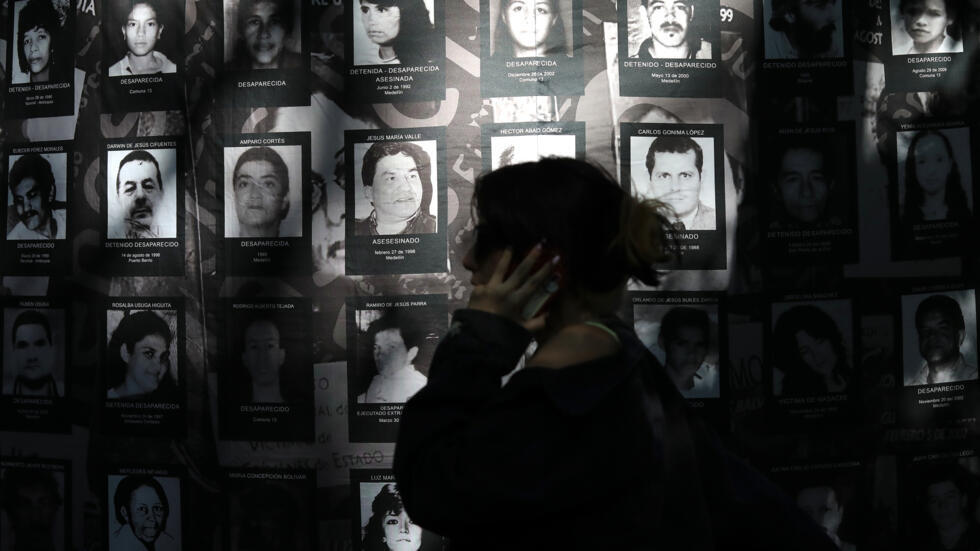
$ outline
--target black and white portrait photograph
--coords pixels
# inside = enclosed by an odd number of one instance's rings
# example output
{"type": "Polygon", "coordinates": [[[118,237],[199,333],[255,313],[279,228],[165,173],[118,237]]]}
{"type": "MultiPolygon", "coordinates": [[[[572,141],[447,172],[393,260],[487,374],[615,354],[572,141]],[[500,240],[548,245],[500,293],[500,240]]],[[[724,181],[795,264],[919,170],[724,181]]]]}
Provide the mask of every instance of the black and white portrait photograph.
{"type": "Polygon", "coordinates": [[[582,93],[582,9],[581,0],[480,0],[482,70],[492,76],[489,81],[480,80],[484,97],[548,95],[582,93]]]}
{"type": "Polygon", "coordinates": [[[68,154],[64,152],[54,153],[31,153],[8,155],[7,189],[6,236],[7,241],[38,240],[65,240],[67,233],[67,182],[68,154]]]}
{"type": "Polygon", "coordinates": [[[527,162],[533,162],[545,157],[576,157],[576,136],[567,134],[550,135],[494,136],[490,138],[491,162],[491,169],[495,170],[502,167],[527,162]]]}
{"type": "Polygon", "coordinates": [[[13,60],[10,73],[10,83],[15,85],[24,84],[50,83],[71,80],[74,67],[74,45],[68,40],[70,28],[65,26],[69,21],[68,4],[51,0],[20,0],[13,2],[15,44],[19,45],[11,56],[13,60]]]}
{"type": "Polygon", "coordinates": [[[909,548],[933,551],[942,551],[952,549],[970,549],[980,541],[980,522],[976,514],[978,503],[976,489],[980,484],[980,460],[973,449],[965,449],[960,451],[914,456],[904,461],[904,471],[899,480],[899,498],[902,505],[899,515],[899,522],[902,529],[901,536],[908,542],[909,548]]]}
{"type": "Polygon", "coordinates": [[[226,304],[224,361],[218,375],[222,438],[282,441],[306,441],[313,438],[313,373],[311,343],[312,310],[309,300],[279,299],[275,301],[258,302],[230,301],[226,304]]]}
{"type": "Polygon", "coordinates": [[[772,321],[768,347],[772,355],[772,394],[777,397],[794,397],[850,393],[857,382],[853,380],[854,364],[854,322],[852,301],[846,299],[789,302],[774,302],[771,307],[772,321]]]}
{"type": "Polygon", "coordinates": [[[761,158],[766,176],[768,199],[766,207],[766,250],[770,258],[792,263],[796,260],[823,258],[837,262],[851,262],[857,259],[857,186],[853,183],[854,127],[846,122],[830,126],[797,126],[775,127],[765,130],[767,143],[761,158]]]}
{"type": "Polygon", "coordinates": [[[960,53],[964,51],[961,23],[958,11],[959,3],[954,0],[890,0],[892,55],[915,55],[960,53]]]}
{"type": "Polygon", "coordinates": [[[227,69],[242,71],[274,69],[304,69],[301,26],[301,4],[296,0],[224,0],[224,62],[227,69]]]}
{"type": "Polygon", "coordinates": [[[773,468],[771,477],[808,518],[820,527],[837,548],[843,550],[854,550],[859,548],[855,544],[866,532],[867,528],[862,522],[868,515],[868,506],[862,493],[861,480],[865,473],[858,461],[845,461],[836,463],[826,462],[815,464],[780,466],[773,468]]]}
{"type": "Polygon", "coordinates": [[[179,312],[175,309],[135,309],[109,308],[106,313],[107,332],[104,376],[106,400],[167,402],[173,403],[180,400],[180,352],[182,345],[178,338],[179,312]]]}
{"type": "Polygon", "coordinates": [[[765,45],[765,60],[801,60],[845,57],[844,40],[845,29],[843,11],[845,0],[763,0],[763,33],[765,45]]]}
{"type": "Polygon", "coordinates": [[[60,308],[34,307],[30,308],[3,308],[3,376],[2,387],[4,396],[24,396],[54,398],[66,397],[66,362],[67,352],[66,329],[66,311],[60,308]]]}
{"type": "Polygon", "coordinates": [[[973,204],[973,177],[970,150],[970,129],[965,127],[907,131],[897,133],[898,153],[898,195],[902,224],[908,226],[925,222],[944,221],[955,221],[966,223],[972,218],[973,204]]]}
{"type": "Polygon", "coordinates": [[[628,0],[619,3],[618,41],[619,89],[622,96],[657,96],[710,97],[720,95],[720,74],[718,70],[720,57],[719,2],[715,0],[628,0]]]}
{"type": "Polygon", "coordinates": [[[360,527],[361,535],[359,541],[355,542],[354,547],[363,551],[420,551],[441,549],[442,541],[437,535],[424,530],[411,519],[407,514],[396,484],[392,482],[361,482],[359,490],[360,527]]]}
{"type": "Polygon", "coordinates": [[[352,410],[349,416],[351,441],[379,442],[395,435],[400,408],[390,408],[389,404],[403,404],[426,385],[429,365],[442,331],[448,330],[448,309],[445,295],[406,295],[404,296],[350,297],[347,306],[348,372],[348,399],[352,410]]]}
{"type": "Polygon", "coordinates": [[[13,0],[3,5],[8,10],[5,28],[9,42],[4,55],[8,89],[5,112],[8,118],[41,117],[72,114],[74,108],[73,97],[75,70],[74,20],[75,2],[54,0],[13,0]]]}
{"type": "Polygon", "coordinates": [[[430,234],[437,232],[437,209],[435,184],[439,168],[434,162],[437,157],[437,142],[428,140],[411,142],[379,142],[354,144],[355,172],[355,216],[354,235],[401,235],[430,234]]]}
{"type": "Polygon", "coordinates": [[[630,182],[635,193],[642,198],[660,200],[669,209],[667,214],[675,230],[717,230],[716,195],[715,146],[713,138],[669,135],[657,137],[631,136],[628,143],[631,150],[630,182]]]}
{"type": "Polygon", "coordinates": [[[224,151],[225,238],[265,238],[298,237],[303,236],[303,214],[305,209],[303,199],[303,148],[299,145],[274,146],[226,147],[224,151]]]}
{"type": "Polygon", "coordinates": [[[633,326],[642,342],[664,366],[671,379],[684,397],[690,399],[721,398],[721,378],[719,340],[719,311],[717,303],[689,304],[667,303],[646,303],[633,298],[633,326]]]}
{"type": "Polygon", "coordinates": [[[28,551],[33,550],[70,551],[70,471],[66,463],[52,460],[16,458],[4,458],[0,463],[0,536],[0,551],[28,551]]]}
{"type": "Polygon", "coordinates": [[[107,478],[108,514],[108,551],[178,551],[182,550],[181,478],[151,472],[126,474],[109,474],[107,478]]]}
{"type": "Polygon", "coordinates": [[[710,35],[717,25],[718,3],[705,0],[631,0],[626,4],[633,10],[627,20],[627,35],[632,43],[638,42],[635,47],[629,47],[628,58],[648,61],[665,59],[686,60],[709,60],[713,58],[712,52],[718,48],[717,38],[710,35]]]}
{"type": "Polygon", "coordinates": [[[975,289],[964,289],[929,293],[920,293],[901,296],[902,380],[905,387],[947,383],[977,381],[977,326],[975,289]]]}
{"type": "Polygon", "coordinates": [[[446,268],[445,230],[447,218],[444,127],[381,131],[359,130],[345,132],[346,266],[346,274],[417,273],[443,272],[446,268]]]}
{"type": "Polygon", "coordinates": [[[225,539],[228,551],[310,551],[313,547],[316,520],[314,503],[316,487],[315,474],[311,472],[274,470],[230,469],[226,472],[224,491],[228,520],[225,539]]]}
{"type": "Polygon", "coordinates": [[[177,237],[177,207],[178,203],[177,174],[177,150],[169,149],[156,149],[110,150],[106,152],[107,160],[107,239],[164,239],[177,237]]]}
{"type": "Polygon", "coordinates": [[[439,47],[442,40],[436,33],[436,21],[435,0],[354,0],[353,42],[353,57],[355,66],[374,65],[428,65],[436,62],[443,49],[439,47]]]}
{"type": "Polygon", "coordinates": [[[180,6],[161,0],[113,0],[105,4],[106,9],[111,11],[108,15],[110,23],[109,30],[106,34],[108,71],[108,77],[130,77],[140,75],[152,75],[173,74],[177,72],[180,60],[179,44],[183,31],[183,11],[180,6]]]}

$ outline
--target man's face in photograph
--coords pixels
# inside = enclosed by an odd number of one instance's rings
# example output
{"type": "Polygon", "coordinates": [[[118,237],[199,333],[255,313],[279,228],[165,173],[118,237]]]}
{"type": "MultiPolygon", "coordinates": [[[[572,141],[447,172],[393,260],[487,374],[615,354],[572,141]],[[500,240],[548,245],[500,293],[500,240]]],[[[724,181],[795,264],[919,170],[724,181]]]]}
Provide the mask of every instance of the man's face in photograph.
{"type": "Polygon", "coordinates": [[[833,36],[836,31],[836,0],[797,0],[797,10],[787,15],[787,21],[793,24],[801,43],[808,45],[808,49],[818,52],[829,50],[832,45],[833,36]]]}
{"type": "Polygon", "coordinates": [[[142,3],[136,3],[128,15],[122,30],[129,52],[136,56],[144,56],[154,51],[156,43],[162,35],[163,27],[159,24],[155,10],[149,5],[142,3]]]}
{"type": "Polygon", "coordinates": [[[378,372],[382,374],[403,368],[413,361],[418,352],[418,347],[407,348],[399,329],[392,328],[380,331],[375,334],[372,353],[378,372]]]}
{"type": "Polygon", "coordinates": [[[253,384],[260,386],[269,386],[278,383],[280,370],[285,360],[285,350],[281,348],[280,334],[275,324],[270,321],[262,320],[251,323],[246,329],[244,336],[244,349],[242,353],[242,361],[252,380],[253,384]]]}
{"type": "Polygon", "coordinates": [[[154,226],[154,217],[162,201],[163,195],[163,189],[161,183],[158,179],[158,170],[155,164],[148,161],[134,160],[124,164],[119,168],[117,193],[126,219],[129,223],[148,228],[154,226]]]}
{"type": "Polygon", "coordinates": [[[688,28],[693,16],[692,0],[651,0],[647,5],[647,11],[653,40],[667,47],[676,47],[681,45],[686,41],[688,28]]]}
{"type": "Polygon", "coordinates": [[[366,193],[379,214],[389,217],[402,219],[409,218],[416,214],[421,205],[423,186],[418,168],[413,158],[403,153],[382,157],[377,163],[372,185],[365,188],[366,193]]]}
{"type": "Polygon", "coordinates": [[[965,332],[957,327],[941,310],[930,310],[921,316],[921,322],[917,327],[920,353],[925,361],[931,364],[955,361],[959,354],[959,348],[965,338],[965,332]]]}
{"type": "Polygon", "coordinates": [[[927,505],[930,516],[936,527],[940,530],[954,527],[965,520],[965,511],[967,504],[967,496],[963,494],[953,482],[948,480],[927,485],[927,505]]]}
{"type": "Polygon", "coordinates": [[[377,3],[361,0],[360,5],[361,20],[368,37],[373,43],[383,46],[391,44],[398,36],[400,32],[400,8],[396,6],[382,6],[377,3]]]}
{"type": "Polygon", "coordinates": [[[13,201],[19,219],[29,230],[37,231],[49,222],[51,214],[49,201],[50,197],[50,190],[44,189],[34,178],[27,176],[13,187],[13,201]]]}
{"type": "Polygon", "coordinates": [[[661,345],[665,353],[665,364],[675,381],[688,381],[703,363],[708,354],[708,339],[700,327],[689,325],[680,325],[671,337],[662,339],[661,345]]]}
{"type": "Polygon", "coordinates": [[[693,212],[697,209],[701,187],[701,174],[696,165],[696,153],[692,149],[681,153],[667,152],[655,152],[654,163],[650,176],[648,195],[665,203],[671,207],[678,217],[685,216],[693,212]]]}
{"type": "Polygon", "coordinates": [[[30,546],[31,542],[38,545],[37,549],[42,549],[44,544],[51,545],[53,527],[59,507],[60,497],[52,494],[46,486],[42,484],[33,483],[18,487],[15,495],[16,503],[12,511],[8,511],[11,515],[11,523],[18,542],[28,542],[26,549],[35,549],[30,546]]]}
{"type": "Polygon", "coordinates": [[[283,51],[287,30],[287,22],[282,20],[279,5],[272,2],[257,2],[252,5],[251,11],[244,19],[244,40],[255,67],[270,66],[275,66],[278,62],[283,51]]]}
{"type": "Polygon", "coordinates": [[[163,529],[166,513],[161,498],[157,494],[156,490],[148,486],[141,486],[132,492],[129,503],[125,506],[123,513],[136,537],[145,544],[153,544],[158,538],[163,529]]]}
{"type": "Polygon", "coordinates": [[[53,369],[55,350],[44,327],[39,324],[24,324],[17,327],[13,340],[13,355],[17,375],[29,380],[36,381],[51,375],[53,369]]]}
{"type": "Polygon", "coordinates": [[[788,150],[783,156],[777,177],[777,187],[784,207],[789,217],[803,223],[814,223],[824,218],[830,192],[831,180],[826,172],[823,155],[814,149],[801,148],[788,150]]]}
{"type": "Polygon", "coordinates": [[[233,178],[236,213],[240,224],[244,226],[267,227],[271,226],[277,228],[285,213],[288,204],[286,198],[286,185],[272,163],[264,160],[253,160],[242,163],[233,178]]]}

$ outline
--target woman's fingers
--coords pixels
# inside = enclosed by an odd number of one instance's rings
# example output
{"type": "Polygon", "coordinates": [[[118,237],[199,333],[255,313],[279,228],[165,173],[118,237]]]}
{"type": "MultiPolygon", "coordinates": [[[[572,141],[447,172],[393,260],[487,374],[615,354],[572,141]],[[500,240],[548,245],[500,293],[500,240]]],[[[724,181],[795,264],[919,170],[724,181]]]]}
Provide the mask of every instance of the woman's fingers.
{"type": "Polygon", "coordinates": [[[559,257],[555,256],[549,261],[545,263],[520,286],[514,293],[515,298],[522,303],[536,290],[542,286],[553,271],[559,257]]]}
{"type": "Polygon", "coordinates": [[[489,286],[498,285],[503,282],[512,257],[512,250],[508,248],[503,251],[500,257],[488,283],[486,284],[489,286]]]}

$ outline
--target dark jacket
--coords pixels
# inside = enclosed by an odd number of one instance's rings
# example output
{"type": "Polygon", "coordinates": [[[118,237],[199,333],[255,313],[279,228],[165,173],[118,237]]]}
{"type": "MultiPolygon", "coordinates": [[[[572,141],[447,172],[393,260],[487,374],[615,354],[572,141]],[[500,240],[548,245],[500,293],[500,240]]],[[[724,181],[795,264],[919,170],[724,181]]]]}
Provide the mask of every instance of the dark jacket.
{"type": "Polygon", "coordinates": [[[524,368],[501,388],[501,377],[513,369],[532,338],[522,327],[501,317],[473,310],[459,310],[433,359],[427,385],[404,406],[394,464],[396,478],[408,515],[421,526],[450,538],[456,549],[774,549],[835,549],[810,521],[755,472],[725,454],[709,432],[693,417],[661,366],[628,326],[617,320],[606,320],[623,342],[618,354],[558,369],[524,368]],[[752,502],[768,503],[772,510],[753,508],[752,502]],[[760,523],[768,533],[755,534],[760,523]]]}

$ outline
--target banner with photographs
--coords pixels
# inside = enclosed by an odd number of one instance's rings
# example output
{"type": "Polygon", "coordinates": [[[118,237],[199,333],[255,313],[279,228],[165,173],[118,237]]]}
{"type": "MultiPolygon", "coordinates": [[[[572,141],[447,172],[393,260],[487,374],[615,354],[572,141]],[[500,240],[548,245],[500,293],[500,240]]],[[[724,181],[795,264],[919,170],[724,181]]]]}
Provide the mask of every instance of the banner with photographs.
{"type": "Polygon", "coordinates": [[[769,355],[768,388],[771,410],[779,416],[775,418],[791,430],[802,424],[814,425],[852,421],[859,401],[860,379],[858,375],[858,330],[854,301],[840,292],[817,294],[800,294],[773,300],[770,305],[766,346],[769,355]]]}
{"type": "Polygon", "coordinates": [[[447,189],[445,128],[431,128],[406,128],[394,130],[349,130],[344,133],[346,179],[345,194],[346,216],[346,271],[347,275],[441,273],[447,271],[447,189]]]}
{"type": "Polygon", "coordinates": [[[623,96],[662,97],[721,97],[723,92],[721,85],[724,68],[721,63],[722,49],[719,12],[721,8],[719,0],[623,0],[618,3],[618,46],[619,94],[623,96]]]}
{"type": "Polygon", "coordinates": [[[224,237],[225,271],[230,275],[311,274],[311,223],[310,134],[303,132],[269,134],[244,134],[225,137],[222,150],[223,200],[224,209],[218,218],[217,224],[224,237]]]}
{"type": "Polygon", "coordinates": [[[75,81],[74,58],[76,0],[11,0],[5,4],[7,10],[4,31],[7,38],[6,54],[4,59],[6,70],[4,119],[12,119],[69,115],[74,113],[75,81]]]}
{"type": "Polygon", "coordinates": [[[409,549],[421,551],[438,551],[444,548],[444,540],[438,535],[423,529],[408,517],[392,471],[380,469],[350,469],[350,494],[355,505],[352,517],[352,548],[356,551],[365,551],[389,549],[409,549]]]}
{"type": "Polygon", "coordinates": [[[101,265],[107,275],[150,276],[183,275],[185,270],[185,213],[184,188],[185,170],[182,138],[176,137],[106,139],[101,160],[101,173],[105,181],[99,192],[103,208],[101,265]]]}
{"type": "Polygon", "coordinates": [[[151,0],[106,0],[102,6],[102,77],[105,112],[119,112],[184,109],[183,78],[184,55],[182,38],[185,30],[184,8],[180,3],[151,0]]]}
{"type": "Polygon", "coordinates": [[[560,157],[583,158],[585,153],[585,123],[575,121],[565,122],[535,123],[507,123],[489,124],[481,126],[483,170],[487,172],[509,165],[536,161],[545,157],[555,156],[560,157]]]}
{"type": "Polygon", "coordinates": [[[769,199],[764,203],[766,215],[766,257],[772,264],[782,265],[803,262],[816,262],[826,264],[843,264],[858,261],[858,192],[854,176],[854,128],[852,123],[842,122],[833,125],[773,126],[765,130],[765,147],[760,149],[759,164],[764,172],[764,190],[769,199]]]}
{"type": "Polygon", "coordinates": [[[722,126],[703,124],[660,124],[621,122],[621,183],[640,198],[658,200],[667,207],[672,230],[667,237],[678,253],[664,268],[688,270],[712,270],[725,269],[727,264],[724,177],[724,147],[722,126]]]}
{"type": "Polygon", "coordinates": [[[956,78],[951,75],[956,65],[962,63],[977,44],[975,35],[969,31],[970,25],[959,12],[965,8],[965,3],[952,0],[915,1],[911,0],[889,0],[886,4],[888,12],[881,15],[888,19],[888,26],[884,30],[886,38],[883,45],[886,51],[884,62],[887,87],[890,91],[903,92],[916,92],[941,86],[947,78],[956,78]]]}
{"type": "Polygon", "coordinates": [[[65,301],[57,298],[31,297],[6,297],[3,303],[2,327],[0,348],[3,352],[3,362],[0,371],[2,390],[0,394],[0,426],[3,430],[64,433],[69,432],[68,403],[71,388],[69,322],[68,309],[65,301]]]}
{"type": "Polygon", "coordinates": [[[234,468],[225,470],[222,490],[226,519],[224,541],[225,549],[229,551],[246,551],[258,549],[278,549],[296,551],[312,551],[316,546],[317,511],[315,498],[316,484],[315,471],[264,469],[240,469],[234,468]]]}
{"type": "Polygon", "coordinates": [[[918,454],[900,458],[898,483],[899,499],[898,521],[902,539],[910,549],[943,549],[970,548],[977,539],[980,528],[974,512],[978,503],[975,489],[980,483],[980,458],[975,447],[927,454],[918,454]]]}
{"type": "Polygon", "coordinates": [[[842,1],[815,2],[803,9],[797,3],[780,0],[756,0],[756,14],[761,17],[758,21],[758,35],[763,41],[763,57],[760,77],[761,85],[782,95],[834,96],[850,94],[853,89],[853,66],[850,37],[852,36],[850,11],[853,3],[842,1]]]}
{"type": "Polygon", "coordinates": [[[895,376],[901,383],[899,394],[899,418],[904,426],[949,426],[976,422],[977,415],[975,406],[980,398],[980,385],[977,368],[977,302],[975,289],[971,288],[935,286],[915,289],[910,293],[901,295],[898,306],[896,332],[900,340],[900,362],[895,376]]]}
{"type": "Polygon", "coordinates": [[[72,154],[71,142],[41,142],[32,144],[11,144],[6,147],[7,202],[3,214],[6,238],[3,244],[2,273],[12,275],[66,275],[72,272],[71,262],[69,202],[73,192],[73,174],[69,165],[72,154]]]}
{"type": "Polygon", "coordinates": [[[133,466],[110,467],[106,473],[104,501],[106,508],[105,542],[107,542],[107,551],[133,551],[141,549],[153,549],[157,551],[179,551],[186,548],[184,533],[186,522],[184,516],[183,471],[177,467],[133,466]]]}
{"type": "Polygon", "coordinates": [[[729,363],[727,325],[722,294],[707,292],[630,292],[629,296],[632,307],[633,327],[642,342],[658,359],[690,407],[700,412],[720,429],[728,425],[728,382],[731,376],[722,368],[729,363]]]}
{"type": "Polygon", "coordinates": [[[423,0],[398,4],[383,2],[360,2],[345,12],[346,36],[346,50],[352,54],[345,59],[345,86],[349,99],[356,103],[387,102],[391,101],[406,102],[445,100],[446,93],[445,0],[423,0]]]}
{"type": "Polygon", "coordinates": [[[270,2],[255,0],[222,0],[219,25],[222,47],[215,65],[221,68],[219,108],[290,106],[310,106],[310,37],[303,32],[303,22],[307,20],[308,3],[300,0],[277,0],[270,2]]]}
{"type": "Polygon", "coordinates": [[[0,486],[3,490],[3,510],[0,516],[0,532],[4,537],[0,542],[0,548],[4,551],[19,551],[23,549],[44,549],[56,551],[68,551],[74,548],[71,543],[72,525],[72,483],[70,463],[59,460],[19,457],[1,457],[0,462],[0,486]]]}
{"type": "Polygon", "coordinates": [[[103,425],[105,433],[137,436],[164,436],[179,437],[186,433],[185,313],[183,300],[179,298],[120,297],[108,300],[105,309],[104,347],[101,378],[105,395],[102,404],[103,425]]]}
{"type": "Polygon", "coordinates": [[[448,315],[447,296],[422,294],[402,296],[349,297],[347,302],[348,396],[349,433],[351,442],[394,442],[397,434],[398,423],[404,403],[427,383],[429,365],[438,341],[448,329],[448,315]]]}
{"type": "Polygon", "coordinates": [[[545,96],[580,95],[584,93],[582,0],[480,0],[480,88],[482,97],[545,96]]]}
{"type": "Polygon", "coordinates": [[[904,123],[899,121],[895,138],[895,172],[897,181],[890,196],[893,257],[897,260],[958,256],[971,248],[975,238],[976,218],[974,214],[978,165],[972,153],[972,128],[962,122],[904,123]]]}
{"type": "Polygon", "coordinates": [[[218,409],[221,438],[227,440],[280,441],[312,442],[314,435],[314,425],[312,335],[312,308],[309,298],[247,299],[226,299],[223,308],[225,323],[223,327],[224,346],[218,374],[218,409]]]}
{"type": "Polygon", "coordinates": [[[865,522],[870,512],[870,505],[865,494],[864,468],[859,461],[838,461],[840,462],[782,465],[774,466],[769,473],[775,482],[786,492],[788,496],[817,526],[821,527],[838,549],[858,549],[857,543],[866,541],[866,535],[874,528],[865,522]]]}

